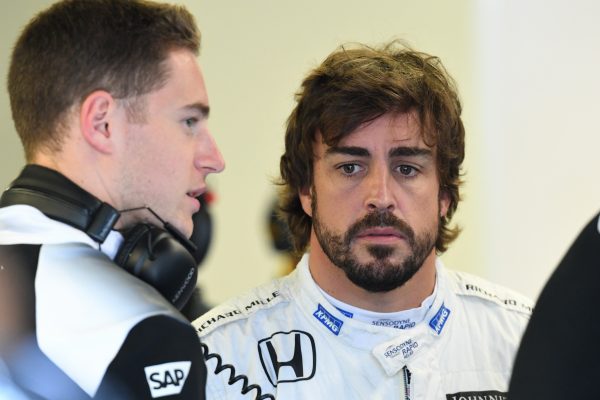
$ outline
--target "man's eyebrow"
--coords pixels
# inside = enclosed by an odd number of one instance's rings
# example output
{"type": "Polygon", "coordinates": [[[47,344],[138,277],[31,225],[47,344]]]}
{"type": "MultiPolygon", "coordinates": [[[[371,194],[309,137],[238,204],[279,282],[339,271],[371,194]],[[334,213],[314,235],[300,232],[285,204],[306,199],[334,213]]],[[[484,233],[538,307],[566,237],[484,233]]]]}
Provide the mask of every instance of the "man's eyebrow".
{"type": "Polygon", "coordinates": [[[183,107],[182,106],[182,110],[187,111],[195,111],[201,114],[204,118],[208,118],[210,111],[210,107],[207,105],[203,103],[193,103],[195,104],[190,104],[183,107]]]}
{"type": "Polygon", "coordinates": [[[366,149],[362,147],[350,146],[334,146],[326,149],[325,155],[330,155],[337,154],[355,156],[366,157],[370,156],[370,152],[366,149]]]}
{"type": "MultiPolygon", "coordinates": [[[[431,149],[419,147],[413,147],[403,146],[401,147],[395,147],[389,151],[389,157],[414,156],[422,156],[431,157],[433,153],[431,149]]],[[[352,146],[334,146],[327,149],[325,153],[327,155],[337,154],[364,157],[369,157],[370,153],[368,149],[362,147],[352,146]]]]}
{"type": "Polygon", "coordinates": [[[431,157],[433,153],[431,149],[419,147],[406,147],[395,147],[389,151],[389,157],[413,156],[422,156],[431,157]]]}

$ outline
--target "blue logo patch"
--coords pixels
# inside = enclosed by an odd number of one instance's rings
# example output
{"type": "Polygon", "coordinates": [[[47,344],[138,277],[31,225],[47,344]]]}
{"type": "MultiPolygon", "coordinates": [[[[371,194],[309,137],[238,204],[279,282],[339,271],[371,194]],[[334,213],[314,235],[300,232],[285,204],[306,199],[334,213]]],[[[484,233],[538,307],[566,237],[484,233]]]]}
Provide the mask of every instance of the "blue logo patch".
{"type": "Polygon", "coordinates": [[[353,318],[353,313],[342,309],[338,307],[336,307],[342,314],[349,318],[353,318]]]}
{"type": "Polygon", "coordinates": [[[318,304],[318,308],[313,314],[313,316],[335,335],[339,335],[343,324],[343,321],[335,317],[326,310],[322,305],[318,304]]]}
{"type": "Polygon", "coordinates": [[[442,304],[435,316],[429,321],[429,325],[438,335],[441,334],[445,324],[447,321],[451,311],[442,304]]]}

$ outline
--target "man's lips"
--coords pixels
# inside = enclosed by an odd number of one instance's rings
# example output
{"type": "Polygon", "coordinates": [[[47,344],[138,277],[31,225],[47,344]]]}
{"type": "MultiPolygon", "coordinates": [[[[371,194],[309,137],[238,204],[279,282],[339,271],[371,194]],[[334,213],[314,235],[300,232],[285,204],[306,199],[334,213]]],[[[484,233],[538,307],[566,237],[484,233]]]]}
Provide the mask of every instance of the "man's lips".
{"type": "Polygon", "coordinates": [[[372,228],[365,229],[359,232],[355,237],[358,239],[364,239],[378,241],[380,240],[385,241],[406,240],[406,236],[398,230],[390,227],[378,227],[372,228]]]}
{"type": "Polygon", "coordinates": [[[187,193],[188,196],[196,198],[200,196],[204,193],[206,192],[206,188],[197,188],[199,189],[192,190],[188,192],[187,193]]]}
{"type": "Polygon", "coordinates": [[[197,189],[199,190],[194,190],[187,193],[188,198],[189,197],[193,204],[194,212],[198,212],[201,208],[201,204],[197,197],[201,196],[205,191],[205,189],[197,189]]]}

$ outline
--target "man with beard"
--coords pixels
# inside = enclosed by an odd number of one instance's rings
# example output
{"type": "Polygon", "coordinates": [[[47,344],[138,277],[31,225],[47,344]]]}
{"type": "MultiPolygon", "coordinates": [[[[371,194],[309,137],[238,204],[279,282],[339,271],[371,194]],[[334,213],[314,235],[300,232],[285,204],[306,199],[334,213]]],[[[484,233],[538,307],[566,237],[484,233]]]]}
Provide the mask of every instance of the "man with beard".
{"type": "Polygon", "coordinates": [[[447,270],[437,257],[459,233],[448,225],[459,201],[460,169],[464,156],[464,128],[460,117],[461,107],[454,85],[438,58],[391,43],[381,47],[352,46],[339,48],[307,76],[297,96],[297,104],[288,119],[284,153],[281,159],[281,211],[291,231],[296,250],[306,252],[292,274],[260,287],[209,312],[194,323],[203,341],[208,371],[207,396],[222,399],[326,399],[505,399],[514,353],[530,313],[530,302],[515,293],[472,276],[447,270]]]}

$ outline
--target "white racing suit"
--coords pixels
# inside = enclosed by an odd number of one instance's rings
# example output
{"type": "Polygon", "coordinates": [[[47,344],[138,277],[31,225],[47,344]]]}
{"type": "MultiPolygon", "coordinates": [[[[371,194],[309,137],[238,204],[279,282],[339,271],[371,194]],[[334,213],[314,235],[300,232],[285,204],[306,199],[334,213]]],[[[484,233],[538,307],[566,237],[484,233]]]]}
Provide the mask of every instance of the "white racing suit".
{"type": "Polygon", "coordinates": [[[311,277],[306,254],[290,275],[259,287],[214,309],[193,322],[203,343],[208,372],[207,398],[216,400],[233,399],[316,399],[505,400],[514,355],[531,312],[531,303],[525,298],[511,291],[470,275],[446,270],[439,259],[436,264],[437,278],[435,294],[423,320],[409,329],[372,325],[352,318],[350,313],[342,311],[331,305],[311,277]]]}

